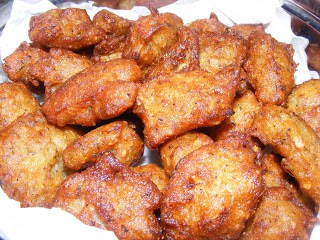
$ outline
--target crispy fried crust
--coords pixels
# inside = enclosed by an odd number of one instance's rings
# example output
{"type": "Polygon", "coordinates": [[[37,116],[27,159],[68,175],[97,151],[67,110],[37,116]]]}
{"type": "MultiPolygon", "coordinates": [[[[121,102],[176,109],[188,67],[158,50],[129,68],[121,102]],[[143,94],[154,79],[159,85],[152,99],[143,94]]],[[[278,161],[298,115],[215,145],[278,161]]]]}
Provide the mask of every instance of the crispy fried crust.
{"type": "Polygon", "coordinates": [[[135,82],[140,80],[141,76],[141,72],[138,66],[131,60],[118,59],[103,63],[97,63],[70,78],[57,90],[53,96],[45,100],[41,108],[49,121],[59,126],[63,126],[67,124],[79,124],[85,126],[93,126],[98,122],[102,120],[113,118],[118,116],[133,106],[137,92],[137,86],[135,82]]]}
{"type": "Polygon", "coordinates": [[[65,165],[70,168],[76,170],[83,168],[90,163],[93,163],[97,160],[96,155],[104,151],[111,151],[118,160],[124,164],[129,166],[133,161],[139,159],[143,152],[143,143],[138,134],[124,121],[118,121],[107,124],[95,129],[80,137],[66,148],[63,152],[63,160],[65,165]]]}
{"type": "Polygon", "coordinates": [[[251,34],[256,31],[264,32],[264,26],[261,24],[237,24],[228,29],[229,32],[231,32],[235,33],[248,40],[251,34]]]}
{"type": "Polygon", "coordinates": [[[16,50],[11,54],[4,59],[3,69],[7,74],[10,80],[17,82],[22,82],[27,84],[30,83],[38,87],[39,83],[29,72],[31,66],[39,60],[47,56],[47,53],[43,50],[39,48],[35,47],[31,45],[26,42],[22,42],[16,50]]]}
{"type": "Polygon", "coordinates": [[[140,87],[134,108],[134,113],[138,115],[142,120],[145,126],[144,131],[145,140],[146,144],[150,149],[154,149],[169,139],[182,134],[190,130],[200,127],[211,126],[219,124],[224,118],[232,113],[231,104],[235,96],[237,86],[239,82],[239,76],[240,70],[233,66],[229,66],[213,76],[212,74],[200,70],[183,73],[171,74],[160,76],[152,81],[145,83],[140,87]]]}
{"type": "Polygon", "coordinates": [[[320,79],[313,79],[296,86],[291,93],[288,98],[287,104],[287,108],[296,114],[301,118],[307,122],[314,130],[320,138],[320,79]]]}
{"type": "Polygon", "coordinates": [[[160,206],[161,194],[155,185],[147,178],[139,175],[133,172],[127,167],[116,160],[113,156],[109,155],[103,154],[95,165],[80,173],[73,174],[63,183],[56,196],[54,206],[61,208],[69,212],[86,224],[113,231],[119,239],[160,239],[161,231],[159,224],[153,212],[160,206]]]}
{"type": "Polygon", "coordinates": [[[184,134],[178,137],[167,142],[160,147],[159,151],[161,158],[161,162],[167,174],[171,176],[176,166],[181,159],[186,156],[190,153],[205,145],[210,144],[214,142],[210,137],[203,133],[193,131],[184,134]]]}
{"type": "Polygon", "coordinates": [[[252,128],[252,134],[260,139],[262,143],[270,145],[274,151],[285,157],[282,161],[282,167],[292,175],[298,182],[301,189],[316,201],[318,208],[320,203],[320,173],[320,140],[310,126],[290,111],[282,107],[274,105],[267,104],[257,113],[252,128]]]}
{"type": "Polygon", "coordinates": [[[123,53],[123,57],[133,59],[137,62],[140,67],[145,67],[149,66],[159,59],[165,52],[165,51],[177,41],[178,35],[178,29],[183,26],[183,22],[181,18],[174,14],[170,13],[160,13],[153,11],[150,15],[142,16],[135,22],[130,30],[130,34],[126,45],[123,53]]]}
{"type": "Polygon", "coordinates": [[[254,163],[255,153],[240,139],[234,138],[230,138],[223,141],[216,142],[202,147],[188,155],[180,161],[170,180],[168,190],[161,207],[161,220],[164,225],[165,234],[167,239],[235,239],[239,237],[244,227],[245,222],[251,215],[262,191],[262,182],[261,173],[254,163]]]}
{"type": "Polygon", "coordinates": [[[102,29],[93,25],[88,14],[84,9],[74,8],[68,8],[64,9],[52,9],[39,15],[31,17],[30,22],[29,36],[30,40],[50,48],[53,47],[63,48],[67,49],[74,50],[97,44],[102,40],[105,33],[102,29]]]}
{"type": "Polygon", "coordinates": [[[3,190],[12,198],[20,202],[22,207],[33,207],[37,206],[44,207],[51,207],[52,201],[61,183],[66,177],[67,172],[63,165],[62,156],[62,152],[64,148],[78,137],[78,133],[69,128],[61,129],[49,124],[41,113],[37,112],[28,114],[20,117],[0,133],[0,178],[3,190]]]}
{"type": "Polygon", "coordinates": [[[278,187],[272,187],[266,191],[256,211],[254,217],[246,224],[248,225],[241,238],[241,240],[257,240],[261,239],[276,240],[281,239],[285,240],[298,239],[305,240],[309,239],[310,231],[313,227],[315,220],[311,212],[292,196],[289,191],[284,188],[278,187]]]}
{"type": "Polygon", "coordinates": [[[20,116],[29,113],[35,112],[41,108],[39,104],[29,91],[24,84],[20,83],[14,83],[6,82],[0,84],[0,131],[4,130],[5,128],[20,116]]]}
{"type": "Polygon", "coordinates": [[[293,55],[294,51],[292,46],[287,44],[281,43],[274,39],[272,36],[261,31],[256,31],[249,36],[249,55],[248,60],[245,65],[245,69],[247,72],[249,77],[249,81],[253,87],[258,100],[264,103],[269,103],[279,105],[285,101],[292,90],[294,85],[294,74],[296,67],[296,65],[293,60],[293,55]]]}

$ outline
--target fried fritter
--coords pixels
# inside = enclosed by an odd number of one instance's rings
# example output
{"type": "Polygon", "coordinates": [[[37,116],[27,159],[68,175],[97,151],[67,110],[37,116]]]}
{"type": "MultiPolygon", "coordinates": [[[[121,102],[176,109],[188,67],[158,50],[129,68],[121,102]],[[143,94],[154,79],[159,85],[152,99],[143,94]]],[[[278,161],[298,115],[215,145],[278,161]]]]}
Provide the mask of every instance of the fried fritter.
{"type": "Polygon", "coordinates": [[[135,82],[141,80],[141,71],[134,61],[122,59],[116,59],[108,62],[97,63],[74,75],[65,82],[60,88],[56,90],[54,95],[44,101],[42,109],[49,121],[59,126],[64,126],[67,124],[77,124],[85,126],[93,126],[99,121],[116,117],[132,107],[135,101],[138,88],[135,82]]]}
{"type": "Polygon", "coordinates": [[[301,189],[311,197],[316,203],[319,208],[320,202],[320,173],[320,140],[310,126],[306,124],[303,120],[290,111],[282,107],[270,104],[267,104],[256,114],[252,128],[252,134],[257,137],[262,143],[270,145],[274,151],[284,157],[281,164],[284,169],[297,180],[301,189]]]}
{"type": "Polygon", "coordinates": [[[272,187],[265,192],[259,205],[259,206],[255,212],[254,217],[247,223],[248,225],[240,239],[257,240],[265,239],[272,240],[276,240],[281,239],[285,240],[298,239],[305,240],[309,239],[310,231],[313,227],[315,219],[310,211],[291,195],[289,191],[284,188],[278,187],[272,187]]]}
{"type": "Polygon", "coordinates": [[[237,86],[239,82],[239,76],[240,70],[236,67],[230,66],[213,75],[201,70],[159,76],[153,80],[144,84],[140,87],[134,108],[134,113],[138,115],[142,120],[145,126],[144,130],[145,142],[150,149],[154,149],[169,139],[182,134],[190,130],[200,127],[214,126],[222,122],[224,118],[232,114],[231,104],[235,96],[237,86]]]}
{"type": "Polygon", "coordinates": [[[287,103],[287,108],[294,113],[307,122],[307,124],[311,126],[317,134],[320,139],[320,79],[313,79],[296,86],[291,93],[288,98],[287,103]]]}
{"type": "Polygon", "coordinates": [[[21,116],[0,133],[0,179],[2,183],[2,187],[9,197],[14,199],[20,202],[22,207],[51,207],[52,201],[59,187],[68,174],[68,170],[64,168],[62,158],[62,152],[64,148],[78,137],[78,133],[70,128],[60,129],[48,123],[40,111],[21,116]]]}
{"type": "Polygon", "coordinates": [[[223,35],[207,37],[207,39],[200,42],[200,51],[199,55],[200,65],[201,68],[214,74],[225,67],[231,64],[235,64],[241,68],[247,59],[248,47],[247,41],[240,37],[236,35],[231,35],[225,34],[223,35]]]}
{"type": "Polygon", "coordinates": [[[133,161],[139,159],[143,152],[144,145],[138,134],[130,127],[126,121],[117,121],[102,126],[95,129],[80,137],[67,147],[63,152],[63,160],[65,165],[70,168],[76,170],[82,169],[84,167],[93,163],[97,160],[96,156],[103,151],[112,151],[113,155],[122,163],[129,166],[133,161]]]}
{"type": "Polygon", "coordinates": [[[79,173],[73,174],[63,183],[56,196],[54,206],[69,212],[86,224],[113,231],[119,239],[160,239],[161,229],[154,212],[160,206],[161,194],[153,182],[147,178],[139,175],[133,172],[129,168],[118,161],[111,155],[102,154],[95,165],[79,173]]]}
{"type": "Polygon", "coordinates": [[[56,48],[51,48],[48,55],[45,57],[41,58],[34,64],[30,68],[30,74],[36,79],[43,82],[45,87],[46,95],[45,97],[47,98],[69,78],[79,72],[92,65],[91,61],[85,57],[72,52],[73,51],[56,48]]]}
{"type": "Polygon", "coordinates": [[[161,158],[161,162],[167,174],[171,176],[176,166],[181,159],[186,156],[190,153],[198,149],[203,146],[208,144],[212,144],[214,141],[208,136],[206,134],[194,131],[192,131],[184,134],[163,144],[160,148],[159,151],[161,158]]]}
{"type": "Polygon", "coordinates": [[[0,131],[4,130],[4,129],[20,116],[29,113],[35,112],[41,108],[38,102],[32,95],[25,85],[21,83],[16,83],[6,82],[0,84],[0,131]]]}
{"type": "Polygon", "coordinates": [[[93,25],[88,14],[87,14],[86,10],[77,8],[68,8],[64,9],[52,9],[38,15],[31,17],[30,22],[29,36],[30,40],[40,44],[49,48],[54,47],[72,50],[80,49],[86,47],[97,44],[102,40],[105,33],[102,29],[93,25]]]}
{"type": "Polygon", "coordinates": [[[264,26],[261,24],[237,24],[228,29],[228,30],[237,34],[243,37],[243,38],[248,40],[250,36],[253,32],[258,31],[264,32],[264,26]]]}
{"type": "Polygon", "coordinates": [[[235,239],[239,237],[244,227],[245,222],[251,216],[254,209],[262,192],[262,179],[260,171],[254,163],[255,153],[241,139],[233,138],[223,140],[202,147],[180,160],[174,173],[170,180],[168,190],[161,207],[161,220],[164,226],[165,234],[167,239],[235,239]]]}
{"type": "Polygon", "coordinates": [[[22,42],[18,48],[11,54],[4,59],[3,68],[4,72],[6,72],[10,80],[16,82],[22,82],[27,84],[30,83],[35,86],[39,86],[39,82],[31,75],[29,71],[31,66],[36,62],[41,59],[46,57],[48,55],[45,51],[26,42],[22,42]]]}
{"type": "Polygon", "coordinates": [[[165,194],[169,181],[169,179],[164,170],[164,169],[155,164],[151,163],[134,167],[131,167],[131,170],[136,173],[143,176],[148,177],[158,188],[161,193],[165,194]]]}
{"type": "Polygon", "coordinates": [[[286,100],[294,85],[294,73],[296,68],[296,64],[293,60],[293,55],[294,51],[292,45],[279,42],[270,35],[260,31],[256,31],[249,36],[249,50],[248,61],[246,62],[244,67],[248,74],[250,83],[255,91],[258,101],[265,103],[280,105],[286,100]]]}
{"type": "Polygon", "coordinates": [[[178,30],[183,26],[183,22],[181,18],[176,15],[172,13],[159,13],[156,11],[152,11],[150,15],[142,16],[136,21],[134,23],[130,30],[130,34],[126,45],[123,53],[123,57],[136,60],[139,66],[143,68],[151,65],[155,62],[164,54],[166,50],[170,47],[177,41],[178,37],[178,30]]]}
{"type": "Polygon", "coordinates": [[[199,69],[199,45],[197,36],[194,31],[187,27],[183,27],[182,29],[178,31],[178,38],[176,43],[171,46],[159,60],[157,63],[148,68],[148,71],[145,77],[147,79],[151,79],[159,75],[172,72],[192,71],[193,70],[199,69]]]}

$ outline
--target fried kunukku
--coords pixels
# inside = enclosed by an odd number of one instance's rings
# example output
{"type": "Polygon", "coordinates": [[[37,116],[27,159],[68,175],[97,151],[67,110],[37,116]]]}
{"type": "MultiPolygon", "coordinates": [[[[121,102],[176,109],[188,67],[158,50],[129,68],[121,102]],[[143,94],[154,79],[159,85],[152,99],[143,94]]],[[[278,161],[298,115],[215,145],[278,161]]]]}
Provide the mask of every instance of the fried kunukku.
{"type": "Polygon", "coordinates": [[[116,158],[122,163],[129,166],[134,161],[140,158],[143,152],[143,143],[139,136],[135,131],[126,121],[117,121],[99,127],[87,133],[76,140],[63,151],[63,160],[65,165],[70,168],[76,170],[82,169],[87,165],[93,164],[97,159],[97,155],[104,151],[111,151],[116,158]]]}
{"type": "Polygon", "coordinates": [[[44,101],[42,108],[49,122],[53,123],[59,126],[64,126],[67,124],[77,124],[85,126],[93,126],[100,121],[116,117],[123,113],[127,110],[132,107],[135,101],[137,92],[137,86],[135,82],[139,81],[141,77],[141,71],[134,61],[122,59],[117,59],[107,62],[97,63],[74,75],[59,88],[54,92],[56,93],[44,101]]]}
{"type": "Polygon", "coordinates": [[[104,153],[94,166],[88,168],[80,173],[76,173],[69,176],[67,180],[63,183],[56,196],[54,206],[69,212],[86,224],[113,231],[119,239],[160,239],[161,229],[158,220],[153,212],[160,207],[161,194],[153,182],[146,177],[141,176],[135,173],[126,166],[122,164],[110,154],[104,153]]]}
{"type": "Polygon", "coordinates": [[[144,83],[139,89],[134,109],[134,113],[138,115],[142,120],[144,124],[144,129],[145,143],[150,149],[154,149],[171,138],[175,137],[195,128],[213,126],[222,122],[224,118],[232,114],[231,104],[235,96],[237,86],[239,82],[239,76],[240,70],[234,66],[228,66],[215,75],[204,71],[199,70],[181,73],[162,75],[149,82],[144,83]]]}
{"type": "Polygon", "coordinates": [[[248,60],[245,64],[244,68],[248,74],[250,83],[254,89],[256,96],[259,102],[281,105],[287,98],[294,86],[294,73],[296,68],[296,64],[293,60],[293,55],[294,51],[291,45],[279,42],[270,35],[260,31],[256,31],[250,35],[249,40],[248,60]]]}
{"type": "Polygon", "coordinates": [[[37,100],[32,96],[31,92],[27,89],[25,85],[21,83],[16,83],[6,82],[0,84],[0,132],[4,129],[20,116],[29,113],[35,112],[41,108],[37,100]]]}
{"type": "Polygon", "coordinates": [[[261,173],[254,162],[256,155],[241,139],[235,138],[231,138],[201,147],[180,160],[174,173],[170,179],[169,186],[161,207],[161,220],[164,226],[165,235],[167,239],[235,239],[239,237],[245,225],[246,220],[251,216],[261,194],[263,189],[261,173]]]}
{"type": "Polygon", "coordinates": [[[264,26],[261,24],[237,24],[228,29],[228,31],[235,33],[239,35],[245,39],[248,40],[250,36],[253,32],[258,31],[264,32],[264,26]]]}
{"type": "Polygon", "coordinates": [[[38,43],[49,48],[54,47],[72,50],[80,49],[86,47],[97,44],[103,39],[104,31],[92,24],[90,17],[84,9],[76,8],[68,8],[64,9],[52,9],[38,15],[32,16],[30,20],[29,37],[31,41],[38,43]]]}
{"type": "Polygon", "coordinates": [[[8,196],[20,202],[22,207],[51,207],[52,201],[59,187],[68,174],[68,170],[64,167],[62,159],[62,152],[66,146],[72,142],[79,136],[77,132],[70,128],[60,129],[48,123],[40,111],[21,116],[0,133],[0,179],[2,183],[2,189],[6,192],[8,196]]]}

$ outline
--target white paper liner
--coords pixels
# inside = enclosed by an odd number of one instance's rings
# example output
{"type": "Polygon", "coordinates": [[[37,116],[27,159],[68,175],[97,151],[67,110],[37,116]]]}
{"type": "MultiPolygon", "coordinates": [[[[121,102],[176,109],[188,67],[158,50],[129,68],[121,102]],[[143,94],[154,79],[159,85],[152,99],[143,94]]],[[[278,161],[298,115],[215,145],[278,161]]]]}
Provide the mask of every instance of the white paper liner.
{"type": "MultiPolygon", "coordinates": [[[[176,14],[181,17],[186,24],[196,19],[208,18],[212,11],[218,16],[219,20],[228,26],[247,23],[254,24],[263,23],[267,32],[279,41],[292,44],[295,50],[294,59],[298,65],[295,75],[295,80],[297,84],[301,83],[312,78],[319,78],[317,72],[309,71],[307,64],[307,56],[304,50],[308,44],[308,40],[293,34],[290,25],[291,17],[281,7],[283,1],[278,0],[180,0],[172,4],[159,9],[160,12],[171,12],[176,14]]],[[[75,239],[79,240],[86,239],[94,240],[107,239],[117,239],[111,232],[92,227],[85,225],[70,214],[55,208],[51,209],[37,208],[27,208],[21,209],[19,203],[8,198],[0,187],[0,237],[9,240],[25,240],[29,239],[38,240],[75,239]]],[[[12,9],[11,16],[7,23],[0,40],[0,56],[2,60],[16,49],[22,41],[30,42],[28,37],[29,21],[30,17],[55,7],[50,1],[44,0],[15,0],[12,9]]],[[[131,10],[119,10],[107,9],[121,16],[135,21],[140,15],[146,15],[150,13],[148,9],[144,7],[135,7],[131,10]]],[[[80,3],[82,4],[67,3],[59,7],[78,7],[86,9],[91,18],[102,8],[93,7],[93,2],[80,3]]],[[[320,239],[320,226],[316,226],[312,233],[311,240],[316,240],[320,239]]],[[[146,151],[143,157],[147,159],[150,153],[146,151]]],[[[4,78],[0,78],[0,82],[8,80],[4,78]]]]}

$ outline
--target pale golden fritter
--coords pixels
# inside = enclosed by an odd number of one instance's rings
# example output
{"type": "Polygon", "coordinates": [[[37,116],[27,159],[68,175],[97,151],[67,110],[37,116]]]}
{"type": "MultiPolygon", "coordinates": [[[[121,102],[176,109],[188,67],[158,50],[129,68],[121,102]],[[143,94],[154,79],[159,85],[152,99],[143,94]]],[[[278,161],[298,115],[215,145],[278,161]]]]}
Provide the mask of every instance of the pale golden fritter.
{"type": "Polygon", "coordinates": [[[315,219],[310,211],[291,195],[289,191],[284,188],[278,187],[272,187],[265,192],[255,213],[253,218],[248,221],[246,229],[240,239],[243,240],[262,240],[260,239],[276,240],[280,239],[287,240],[297,239],[302,240],[308,240],[310,236],[310,231],[314,225],[315,219]]]}
{"type": "Polygon", "coordinates": [[[288,109],[290,110],[307,122],[307,124],[311,126],[317,134],[320,139],[320,79],[313,79],[296,86],[293,90],[289,96],[286,104],[288,109]]]}
{"type": "Polygon", "coordinates": [[[171,176],[176,166],[181,159],[186,156],[190,153],[205,145],[215,142],[206,134],[194,131],[192,131],[184,134],[165,143],[160,147],[159,151],[161,159],[161,162],[167,174],[171,176]]]}
{"type": "Polygon", "coordinates": [[[46,95],[45,97],[48,98],[52,94],[69,78],[79,72],[92,65],[91,61],[85,57],[72,52],[73,51],[56,48],[51,48],[48,55],[45,57],[41,58],[34,64],[30,68],[30,74],[36,79],[44,83],[46,95]]]}
{"type": "Polygon", "coordinates": [[[130,34],[126,45],[123,53],[123,57],[133,59],[137,62],[139,66],[143,68],[151,65],[155,62],[164,54],[166,50],[170,47],[177,41],[178,37],[178,30],[183,26],[183,22],[181,18],[176,15],[172,13],[159,13],[156,11],[152,11],[151,15],[142,16],[136,21],[134,23],[130,30],[130,34]]]}
{"type": "Polygon", "coordinates": [[[169,178],[166,174],[163,168],[162,168],[155,164],[151,163],[134,167],[131,167],[131,170],[136,173],[142,176],[144,176],[148,178],[158,187],[159,191],[163,194],[165,194],[169,182],[169,178]]]}
{"type": "Polygon", "coordinates": [[[161,206],[161,220],[164,226],[165,234],[168,239],[235,239],[239,237],[244,227],[246,220],[250,218],[262,192],[262,179],[260,171],[254,162],[256,155],[241,139],[235,138],[230,138],[223,141],[219,141],[202,147],[188,155],[180,161],[173,175],[170,179],[168,190],[161,206]]]}
{"type": "Polygon", "coordinates": [[[252,134],[257,137],[262,143],[270,145],[274,151],[285,157],[282,160],[282,167],[296,179],[301,189],[311,197],[316,203],[319,208],[320,202],[320,173],[320,141],[313,129],[300,118],[290,111],[282,107],[270,104],[267,104],[256,114],[252,128],[252,134]]]}
{"type": "Polygon", "coordinates": [[[78,137],[78,133],[70,128],[60,129],[48,123],[39,110],[38,112],[26,114],[20,117],[0,133],[0,178],[4,192],[10,197],[20,202],[22,207],[51,207],[52,201],[56,193],[62,182],[66,178],[68,171],[64,167],[62,159],[62,150],[78,137]]]}
{"type": "Polygon", "coordinates": [[[126,121],[116,121],[97,128],[87,133],[76,140],[63,151],[63,160],[65,165],[71,169],[78,170],[83,168],[95,162],[99,153],[106,151],[111,151],[116,158],[122,163],[128,166],[134,161],[140,158],[143,152],[144,145],[138,134],[129,125],[126,121]]]}
{"type": "Polygon", "coordinates": [[[294,85],[294,73],[296,69],[296,65],[293,59],[293,55],[294,51],[292,45],[279,42],[270,35],[260,31],[256,31],[249,36],[249,51],[248,60],[244,67],[248,74],[250,83],[255,91],[258,101],[265,103],[280,105],[286,100],[294,85]]]}
{"type": "Polygon", "coordinates": [[[240,70],[236,67],[230,66],[220,71],[215,75],[200,70],[159,76],[151,81],[144,84],[140,87],[134,108],[134,113],[138,115],[142,120],[144,124],[144,129],[145,143],[150,149],[154,149],[171,138],[175,137],[195,128],[213,126],[222,122],[224,118],[232,114],[231,104],[235,96],[237,86],[239,82],[239,76],[240,70]]]}
{"type": "Polygon", "coordinates": [[[93,126],[99,121],[116,117],[132,107],[135,101],[138,88],[135,82],[141,80],[141,71],[134,61],[122,59],[116,59],[108,62],[97,63],[89,67],[68,79],[60,88],[56,90],[54,95],[44,101],[42,109],[49,121],[59,126],[64,126],[67,124],[77,124],[85,126],[93,126]]]}
{"type": "Polygon", "coordinates": [[[18,83],[5,82],[0,84],[0,131],[4,130],[4,129],[20,116],[29,113],[35,112],[41,108],[38,102],[24,84],[18,83]]]}
{"type": "Polygon", "coordinates": [[[47,56],[47,53],[43,50],[39,48],[29,44],[26,42],[22,42],[16,50],[11,54],[4,59],[3,68],[4,71],[8,76],[11,81],[18,82],[22,82],[27,84],[30,83],[36,86],[40,83],[31,75],[29,71],[31,66],[39,60],[47,56]]]}
{"type": "Polygon", "coordinates": [[[264,26],[261,24],[237,24],[228,29],[228,31],[233,32],[243,37],[243,38],[248,40],[250,36],[253,32],[258,31],[264,32],[264,26]]]}
{"type": "Polygon", "coordinates": [[[161,201],[161,194],[152,181],[135,173],[126,166],[122,164],[109,154],[102,154],[96,164],[80,173],[76,173],[72,175],[63,183],[56,196],[54,206],[69,212],[86,224],[113,231],[119,239],[160,239],[161,233],[161,229],[156,217],[154,211],[159,208],[161,201]]]}
{"type": "Polygon", "coordinates": [[[76,8],[67,8],[65,9],[52,9],[38,15],[32,16],[30,20],[29,37],[31,41],[38,43],[49,48],[53,47],[62,48],[73,50],[79,49],[97,44],[103,39],[104,31],[92,24],[89,16],[86,11],[87,10],[76,8]]]}

